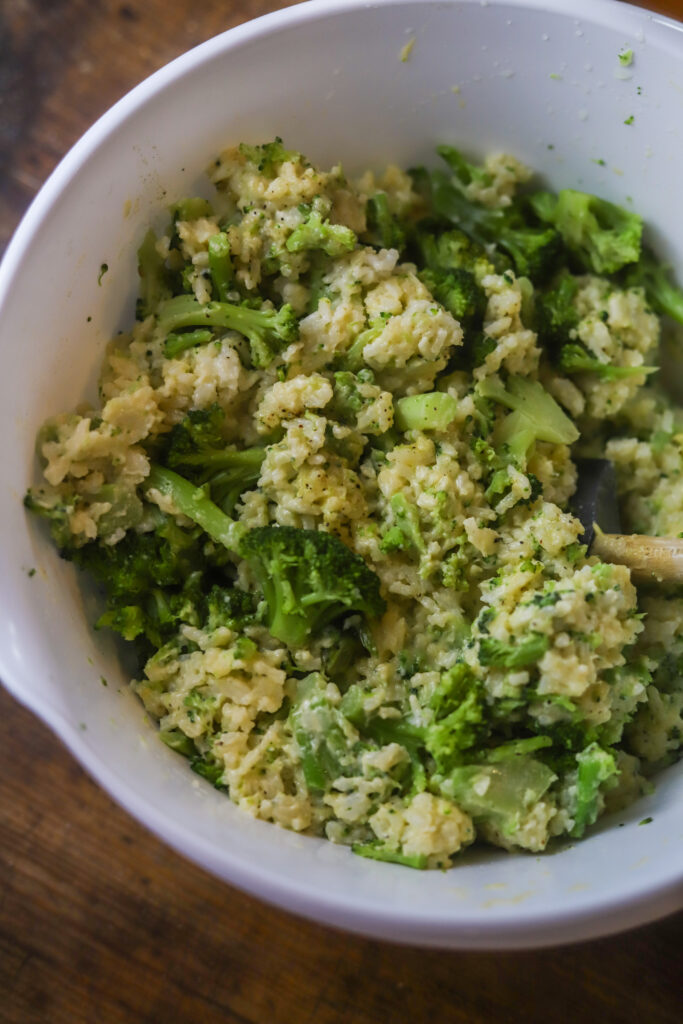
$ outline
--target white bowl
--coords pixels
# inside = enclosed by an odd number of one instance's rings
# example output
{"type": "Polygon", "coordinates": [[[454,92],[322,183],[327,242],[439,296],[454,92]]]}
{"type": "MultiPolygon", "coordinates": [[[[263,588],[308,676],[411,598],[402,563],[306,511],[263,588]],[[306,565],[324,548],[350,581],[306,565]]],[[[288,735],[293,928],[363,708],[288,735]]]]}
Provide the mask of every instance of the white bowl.
{"type": "Polygon", "coordinates": [[[622,4],[585,0],[556,0],[550,12],[534,0],[455,2],[424,0],[317,0],[241,26],[198,47],[148,79],[108,112],[68,154],[39,194],[17,232],[0,269],[0,342],[4,365],[0,414],[5,486],[0,497],[0,599],[0,674],[9,690],[56,731],[83,765],[132,814],[178,850],[228,882],[300,914],[367,934],[399,941],[455,948],[513,948],[588,938],[644,922],[683,906],[683,776],[680,765],[659,776],[655,794],[599,826],[582,842],[539,856],[481,851],[446,873],[420,873],[355,857],[344,847],[286,832],[244,815],[161,744],[132,693],[114,641],[92,631],[94,597],[69,565],[60,560],[41,526],[26,516],[20,501],[34,474],[34,432],[45,417],[91,397],[105,341],[132,320],[136,287],[135,249],[146,227],[172,198],[202,189],[202,170],[220,147],[242,140],[263,142],[277,134],[325,166],[342,158],[348,172],[392,160],[404,166],[431,159],[435,142],[449,140],[480,154],[494,148],[511,151],[540,171],[554,187],[577,186],[634,206],[646,219],[659,252],[683,266],[683,204],[679,203],[683,112],[683,26],[622,4]],[[623,78],[617,52],[628,47],[635,59],[623,78]],[[416,41],[406,62],[399,53],[410,40],[416,41]],[[110,268],[97,284],[101,263],[110,268]]]}

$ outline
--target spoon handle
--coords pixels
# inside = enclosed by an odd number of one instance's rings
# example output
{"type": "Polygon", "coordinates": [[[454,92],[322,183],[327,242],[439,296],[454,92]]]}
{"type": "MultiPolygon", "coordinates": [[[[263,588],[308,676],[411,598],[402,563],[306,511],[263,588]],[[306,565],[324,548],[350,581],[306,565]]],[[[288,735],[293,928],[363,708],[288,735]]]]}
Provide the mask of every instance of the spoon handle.
{"type": "Polygon", "coordinates": [[[606,534],[597,529],[590,551],[603,561],[626,565],[630,569],[635,582],[656,582],[683,583],[683,538],[667,538],[638,535],[606,534]]]}

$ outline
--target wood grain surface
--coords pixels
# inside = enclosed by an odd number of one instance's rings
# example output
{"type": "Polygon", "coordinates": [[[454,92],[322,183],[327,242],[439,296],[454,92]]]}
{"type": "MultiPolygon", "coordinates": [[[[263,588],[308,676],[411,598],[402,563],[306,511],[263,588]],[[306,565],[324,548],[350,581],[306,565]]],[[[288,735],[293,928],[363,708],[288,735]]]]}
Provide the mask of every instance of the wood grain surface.
{"type": "MultiPolygon", "coordinates": [[[[0,1023],[5,1024],[321,1024],[420,1024],[426,1022],[551,1024],[584,1018],[617,1024],[679,1024],[683,1017],[683,914],[622,936],[563,949],[511,954],[456,954],[403,948],[334,932],[268,907],[224,885],[176,855],[128,817],[85,774],[47,729],[0,689],[0,1023]]],[[[140,79],[191,46],[239,22],[287,5],[263,0],[0,0],[0,249],[4,246],[30,199],[61,156],[93,120],[140,79]]],[[[683,0],[664,0],[655,6],[674,16],[683,16],[683,0]]]]}

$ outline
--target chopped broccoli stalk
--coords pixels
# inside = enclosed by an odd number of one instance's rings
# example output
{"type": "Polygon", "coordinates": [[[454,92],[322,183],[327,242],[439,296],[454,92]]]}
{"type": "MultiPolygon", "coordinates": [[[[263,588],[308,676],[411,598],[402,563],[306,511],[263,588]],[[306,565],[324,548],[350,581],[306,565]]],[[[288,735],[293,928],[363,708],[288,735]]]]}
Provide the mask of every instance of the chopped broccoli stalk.
{"type": "Polygon", "coordinates": [[[350,757],[354,734],[342,712],[331,703],[325,691],[325,678],[319,673],[313,673],[299,681],[289,717],[296,743],[299,750],[304,777],[310,790],[323,792],[329,788],[334,780],[343,774],[350,757]]]}
{"type": "Polygon", "coordinates": [[[458,403],[456,399],[444,392],[432,392],[408,396],[398,399],[395,404],[395,424],[398,429],[403,431],[412,430],[434,430],[441,431],[445,430],[457,415],[458,403]]]}
{"type": "Polygon", "coordinates": [[[154,489],[170,499],[179,512],[195,522],[218,543],[222,544],[230,551],[237,552],[241,539],[248,530],[244,525],[226,515],[206,494],[204,489],[195,485],[172,470],[158,465],[152,465],[145,483],[146,490],[154,489]]]}
{"type": "Polygon", "coordinates": [[[366,205],[367,233],[371,244],[382,249],[394,249],[402,251],[406,243],[406,233],[404,228],[397,217],[391,213],[386,192],[380,191],[369,197],[366,205]]]}
{"type": "Polygon", "coordinates": [[[259,368],[268,367],[275,355],[298,337],[297,319],[291,306],[287,303],[279,309],[256,309],[224,302],[199,303],[193,296],[181,295],[163,302],[158,309],[158,322],[160,330],[165,334],[189,327],[219,327],[233,330],[245,336],[249,343],[253,365],[259,368]]]}
{"type": "Polygon", "coordinates": [[[528,814],[557,778],[554,772],[544,764],[527,756],[503,760],[498,764],[473,764],[455,767],[450,773],[434,779],[442,793],[477,820],[488,822],[507,836],[513,835],[528,814]]]}
{"type": "Polygon", "coordinates": [[[164,345],[164,356],[168,359],[175,359],[185,351],[195,347],[209,343],[214,337],[213,331],[203,328],[196,328],[198,329],[181,332],[183,333],[172,332],[167,335],[164,345]]]}
{"type": "Polygon", "coordinates": [[[576,755],[577,766],[576,805],[573,813],[574,825],[571,831],[571,836],[580,837],[584,832],[586,827],[594,823],[599,813],[599,799],[601,790],[607,783],[616,781],[618,770],[614,755],[596,743],[592,743],[576,755]]]}
{"type": "Polygon", "coordinates": [[[496,401],[510,408],[512,412],[502,423],[498,432],[499,443],[507,444],[515,456],[526,452],[533,441],[540,440],[556,444],[572,444],[579,438],[579,431],[539,382],[515,376],[508,378],[506,386],[493,377],[485,378],[479,385],[479,392],[482,397],[496,401]]]}
{"type": "Polygon", "coordinates": [[[474,275],[466,269],[458,268],[447,271],[429,269],[421,270],[418,276],[438,302],[446,308],[457,321],[467,327],[480,323],[484,315],[486,304],[486,295],[477,284],[474,275]]]}
{"type": "Polygon", "coordinates": [[[161,302],[169,297],[171,293],[165,262],[156,247],[157,238],[154,232],[151,228],[146,234],[138,250],[138,272],[140,279],[140,295],[137,301],[136,310],[136,317],[141,320],[154,313],[161,302]]]}
{"type": "Polygon", "coordinates": [[[397,850],[393,849],[386,844],[378,841],[372,841],[364,843],[357,843],[352,845],[353,853],[363,857],[380,861],[398,864],[420,870],[426,869],[428,865],[428,858],[422,854],[408,855],[404,854],[397,850]]]}
{"type": "Polygon", "coordinates": [[[354,232],[347,227],[324,220],[319,211],[313,209],[304,222],[297,227],[289,236],[286,243],[287,251],[295,253],[311,250],[322,250],[328,257],[338,257],[355,249],[357,238],[354,232]]]}
{"type": "Polygon", "coordinates": [[[268,629],[274,637],[292,647],[302,647],[310,634],[320,630],[344,614],[353,611],[373,617],[383,614],[385,604],[379,592],[379,580],[360,557],[334,536],[324,532],[286,527],[267,526],[251,530],[241,540],[239,554],[248,561],[260,585],[268,607],[268,629]]]}
{"type": "Polygon", "coordinates": [[[168,436],[165,461],[170,468],[179,470],[196,484],[208,486],[211,498],[226,514],[230,514],[242,494],[257,484],[266,449],[258,446],[238,451],[234,446],[226,446],[221,435],[225,412],[217,405],[205,410],[193,410],[178,424],[173,428],[168,436]]]}
{"type": "Polygon", "coordinates": [[[581,345],[576,343],[570,343],[563,346],[560,352],[559,364],[562,371],[569,374],[585,372],[593,373],[607,380],[627,379],[631,377],[656,373],[660,367],[650,366],[618,366],[601,362],[581,345]]]}
{"type": "Polygon", "coordinates": [[[234,271],[230,257],[230,244],[227,234],[220,232],[210,238],[208,244],[208,256],[213,292],[217,299],[221,302],[228,302],[228,296],[235,284],[234,271]]]}
{"type": "Polygon", "coordinates": [[[518,643],[506,643],[489,636],[481,637],[479,651],[479,660],[482,665],[510,669],[524,668],[537,662],[546,652],[549,646],[549,637],[544,634],[536,633],[531,633],[518,643]]]}
{"type": "Polygon", "coordinates": [[[642,287],[650,305],[657,313],[670,316],[679,323],[683,324],[683,291],[671,280],[668,266],[659,262],[649,248],[644,248],[637,264],[628,267],[624,279],[625,287],[642,287]]]}
{"type": "Polygon", "coordinates": [[[536,329],[542,342],[555,350],[569,341],[571,331],[577,326],[579,319],[578,312],[573,302],[578,290],[578,280],[568,272],[563,272],[550,288],[536,294],[534,312],[536,329]]]}
{"type": "Polygon", "coordinates": [[[623,266],[639,261],[643,221],[638,215],[593,195],[566,188],[554,196],[549,193],[538,193],[530,197],[529,202],[539,218],[555,227],[570,250],[583,265],[598,274],[609,274],[618,272],[623,266]]]}

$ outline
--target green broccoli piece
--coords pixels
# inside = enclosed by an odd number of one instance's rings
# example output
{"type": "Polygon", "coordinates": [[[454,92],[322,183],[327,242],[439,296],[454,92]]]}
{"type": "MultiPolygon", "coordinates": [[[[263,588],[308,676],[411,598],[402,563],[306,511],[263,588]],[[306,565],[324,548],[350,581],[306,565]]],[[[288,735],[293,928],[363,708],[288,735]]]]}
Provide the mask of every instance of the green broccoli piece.
{"type": "Polygon", "coordinates": [[[477,284],[474,275],[466,269],[458,268],[447,271],[440,271],[427,268],[419,272],[418,276],[437,301],[449,311],[453,317],[461,323],[463,327],[469,327],[482,322],[486,306],[486,295],[477,284]]]}
{"type": "Polygon", "coordinates": [[[418,509],[406,499],[403,493],[398,493],[392,496],[390,503],[393,519],[393,524],[384,534],[379,548],[385,553],[390,553],[395,550],[404,550],[413,549],[419,554],[425,550],[425,543],[421,532],[418,509]]]}
{"type": "Polygon", "coordinates": [[[354,232],[346,226],[331,223],[323,219],[319,210],[313,209],[302,224],[297,227],[289,236],[286,243],[287,251],[295,253],[311,250],[320,250],[330,257],[338,257],[353,250],[357,243],[357,238],[354,232]]]}
{"type": "Polygon", "coordinates": [[[576,804],[573,811],[574,825],[570,834],[575,837],[583,835],[586,827],[594,823],[599,813],[599,801],[601,790],[616,782],[618,771],[614,755],[601,747],[596,743],[592,743],[576,755],[577,769],[576,794],[575,798],[576,804]]]}
{"type": "Polygon", "coordinates": [[[354,735],[342,712],[330,702],[325,690],[326,679],[319,673],[312,673],[299,682],[292,703],[289,719],[301,759],[301,764],[306,784],[310,790],[323,792],[330,788],[332,782],[346,771],[357,759],[352,750],[354,735]]]}
{"type": "Polygon", "coordinates": [[[524,819],[557,778],[556,774],[544,764],[526,755],[503,760],[498,764],[472,764],[457,766],[445,775],[437,775],[433,780],[442,794],[456,803],[476,820],[489,823],[507,836],[512,836],[522,824],[524,819]]]}
{"type": "Polygon", "coordinates": [[[234,270],[230,258],[230,244],[228,236],[222,231],[210,238],[208,244],[208,251],[209,269],[212,282],[213,292],[217,300],[221,302],[227,302],[229,293],[235,286],[234,270]]]}
{"type": "Polygon", "coordinates": [[[381,249],[395,249],[401,252],[406,246],[406,231],[399,218],[390,212],[387,194],[380,190],[369,198],[366,205],[367,235],[371,245],[381,249]]]}
{"type": "Polygon", "coordinates": [[[325,409],[326,416],[333,418],[348,426],[355,426],[360,411],[373,400],[364,397],[359,388],[359,384],[374,383],[374,375],[370,369],[362,369],[358,373],[342,370],[334,373],[333,382],[333,397],[325,409]]]}
{"type": "Polygon", "coordinates": [[[164,356],[168,359],[173,359],[177,358],[184,352],[192,348],[207,344],[215,338],[214,332],[205,328],[198,328],[194,330],[184,331],[182,333],[172,332],[167,335],[164,345],[164,356]]]}
{"type": "Polygon", "coordinates": [[[233,630],[242,629],[245,625],[253,620],[256,612],[255,602],[252,595],[235,587],[226,587],[219,585],[214,585],[209,592],[206,599],[206,620],[203,628],[210,632],[221,627],[227,627],[233,630]]]}
{"type": "Polygon", "coordinates": [[[435,722],[426,729],[426,747],[429,753],[433,757],[439,772],[449,771],[456,763],[461,763],[465,753],[482,740],[487,732],[484,697],[481,683],[464,663],[458,663],[442,674],[440,681],[430,700],[430,706],[435,712],[435,722]]]}
{"type": "Polygon", "coordinates": [[[643,248],[638,263],[627,268],[623,281],[624,286],[628,288],[638,287],[643,288],[648,302],[657,314],[670,316],[679,323],[683,324],[683,292],[670,278],[669,267],[659,262],[649,248],[643,248]]]}
{"type": "Polygon", "coordinates": [[[434,430],[441,431],[445,430],[457,415],[458,407],[457,400],[445,392],[430,392],[399,398],[395,404],[395,425],[399,430],[406,431],[411,429],[422,430],[434,430]]]}
{"type": "Polygon", "coordinates": [[[226,514],[230,514],[242,494],[256,486],[265,454],[265,449],[256,446],[238,451],[234,446],[226,446],[222,438],[224,412],[217,404],[206,410],[192,410],[180,423],[173,427],[167,439],[167,449],[164,461],[170,467],[179,470],[196,484],[208,487],[210,497],[226,514]]]}
{"type": "Polygon", "coordinates": [[[297,318],[291,306],[287,303],[277,310],[267,308],[257,309],[225,302],[209,302],[201,305],[193,296],[181,295],[162,302],[158,310],[158,325],[161,332],[166,335],[184,328],[217,327],[233,330],[245,336],[249,343],[252,363],[255,367],[266,368],[279,352],[298,337],[297,318]]]}
{"type": "Polygon", "coordinates": [[[535,663],[545,654],[549,647],[549,637],[544,634],[536,633],[531,633],[518,643],[505,643],[490,636],[485,636],[480,639],[479,650],[479,660],[482,665],[487,666],[511,669],[525,668],[535,663]]]}
{"type": "Polygon", "coordinates": [[[277,135],[272,142],[258,145],[253,145],[241,143],[238,151],[264,175],[272,178],[276,176],[282,163],[289,162],[298,162],[307,165],[301,154],[296,151],[286,149],[281,138],[277,135]]]}
{"type": "Polygon", "coordinates": [[[529,198],[529,203],[539,219],[553,226],[560,234],[566,245],[583,266],[599,274],[609,274],[617,272],[624,266],[639,261],[641,248],[642,220],[638,215],[591,194],[565,188],[555,196],[549,193],[537,193],[529,198]]]}
{"type": "Polygon", "coordinates": [[[356,843],[352,845],[352,852],[363,857],[385,862],[398,864],[420,870],[426,869],[428,865],[428,857],[420,854],[407,855],[400,852],[379,841],[371,841],[364,843],[356,843]]]}
{"type": "Polygon", "coordinates": [[[379,580],[364,561],[333,535],[319,531],[270,526],[253,529],[244,536],[239,548],[240,555],[248,560],[261,587],[268,609],[267,626],[273,636],[293,647],[303,646],[308,636],[317,632],[347,612],[354,611],[373,617],[381,616],[386,606],[379,592],[379,580]]]}
{"type": "Polygon", "coordinates": [[[574,301],[578,290],[578,280],[565,270],[550,288],[536,293],[534,309],[535,327],[542,342],[551,348],[556,349],[569,341],[571,331],[578,325],[579,317],[574,301]]]}
{"type": "Polygon", "coordinates": [[[545,390],[539,382],[515,376],[508,378],[506,387],[493,377],[486,378],[477,386],[482,397],[499,402],[513,410],[496,429],[495,439],[498,444],[506,446],[515,460],[523,462],[531,445],[537,440],[558,444],[572,444],[579,438],[579,431],[554,400],[545,390]]]}
{"type": "Polygon", "coordinates": [[[136,319],[141,320],[156,312],[158,305],[170,296],[171,292],[167,271],[164,260],[157,250],[156,245],[157,239],[153,230],[149,228],[138,250],[138,272],[140,279],[140,295],[136,304],[136,319]]]}
{"type": "Polygon", "coordinates": [[[339,368],[357,373],[363,369],[364,365],[363,352],[366,346],[380,335],[385,326],[385,318],[378,321],[373,321],[368,328],[358,334],[355,340],[348,350],[346,351],[338,362],[339,368]]]}
{"type": "Polygon", "coordinates": [[[466,161],[460,152],[451,146],[439,146],[437,151],[448,164],[451,174],[438,170],[431,172],[431,206],[438,217],[453,224],[481,246],[494,246],[511,258],[517,274],[538,281],[548,277],[556,268],[562,256],[563,250],[561,236],[555,228],[528,223],[524,213],[525,208],[520,202],[504,209],[490,209],[468,198],[466,194],[467,187],[474,181],[490,182],[490,174],[466,161]]]}
{"type": "Polygon", "coordinates": [[[192,221],[202,218],[211,217],[214,211],[210,202],[204,198],[200,197],[185,197],[170,206],[170,212],[174,223],[178,221],[192,221]]]}
{"type": "Polygon", "coordinates": [[[216,541],[248,562],[261,587],[266,606],[268,628],[275,638],[291,646],[302,646],[309,635],[325,627],[346,612],[354,611],[373,617],[382,616],[386,605],[380,594],[378,577],[366,565],[364,561],[333,535],[313,530],[271,526],[250,530],[241,523],[232,519],[207,497],[204,491],[170,469],[153,465],[145,486],[156,489],[171,499],[180,513],[192,519],[216,541]]]}
{"type": "Polygon", "coordinates": [[[656,373],[660,367],[650,366],[618,366],[607,363],[602,363],[583,346],[577,343],[570,343],[563,346],[560,351],[559,366],[563,372],[569,374],[587,372],[595,374],[606,380],[626,379],[631,377],[656,373]]]}

